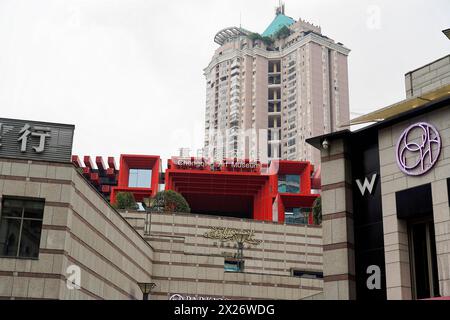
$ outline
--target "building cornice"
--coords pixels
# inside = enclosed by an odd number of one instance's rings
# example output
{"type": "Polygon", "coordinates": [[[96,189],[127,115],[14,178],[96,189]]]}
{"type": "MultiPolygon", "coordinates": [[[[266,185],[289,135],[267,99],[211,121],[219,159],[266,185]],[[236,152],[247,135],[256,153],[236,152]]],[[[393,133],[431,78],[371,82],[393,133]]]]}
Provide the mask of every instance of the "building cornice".
{"type": "Polygon", "coordinates": [[[340,53],[347,56],[351,50],[342,45],[338,44],[319,35],[311,33],[301,38],[297,43],[290,46],[279,51],[268,51],[264,49],[255,47],[256,48],[233,49],[221,55],[215,55],[210,62],[207,67],[203,70],[205,75],[217,64],[230,59],[238,56],[242,57],[245,55],[249,55],[253,56],[258,55],[264,57],[268,59],[280,59],[289,54],[293,52],[299,48],[311,42],[327,47],[340,53]]]}

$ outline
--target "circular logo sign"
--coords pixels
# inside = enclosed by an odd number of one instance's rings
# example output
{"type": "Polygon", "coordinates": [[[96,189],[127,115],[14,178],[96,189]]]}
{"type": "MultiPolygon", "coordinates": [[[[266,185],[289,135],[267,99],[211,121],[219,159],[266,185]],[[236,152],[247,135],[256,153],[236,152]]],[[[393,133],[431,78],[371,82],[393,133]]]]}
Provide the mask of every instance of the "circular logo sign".
{"type": "Polygon", "coordinates": [[[396,156],[398,165],[401,171],[408,175],[415,176],[424,174],[430,170],[435,164],[439,158],[441,147],[441,139],[439,133],[433,125],[424,122],[420,122],[412,125],[405,130],[402,133],[397,144],[396,156]]]}

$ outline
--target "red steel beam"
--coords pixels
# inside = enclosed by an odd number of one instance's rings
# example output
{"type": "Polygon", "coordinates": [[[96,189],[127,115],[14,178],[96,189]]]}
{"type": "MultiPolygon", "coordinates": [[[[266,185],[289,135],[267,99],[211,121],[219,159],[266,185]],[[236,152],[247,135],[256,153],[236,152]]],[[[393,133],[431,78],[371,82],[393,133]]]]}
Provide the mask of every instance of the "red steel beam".
{"type": "Polygon", "coordinates": [[[106,173],[107,176],[111,178],[114,178],[116,174],[115,171],[115,169],[113,168],[107,168],[106,173]]]}
{"type": "Polygon", "coordinates": [[[99,184],[99,174],[97,173],[92,173],[91,172],[90,177],[91,182],[97,185],[99,184]]]}
{"type": "Polygon", "coordinates": [[[71,159],[72,163],[76,166],[75,167],[79,168],[82,167],[81,161],[80,160],[78,156],[76,155],[72,155],[71,159]]]}
{"type": "Polygon", "coordinates": [[[109,168],[112,168],[113,170],[117,170],[116,162],[115,161],[114,157],[108,157],[108,164],[109,168]]]}
{"type": "Polygon", "coordinates": [[[85,166],[91,169],[93,168],[93,164],[90,156],[84,156],[84,159],[83,159],[85,166]]]}
{"type": "Polygon", "coordinates": [[[106,167],[104,163],[103,158],[101,156],[97,156],[95,161],[98,169],[103,171],[104,169],[105,171],[106,167]]]}
{"type": "Polygon", "coordinates": [[[87,167],[84,167],[83,170],[83,175],[88,178],[90,177],[91,169],[87,167]]]}

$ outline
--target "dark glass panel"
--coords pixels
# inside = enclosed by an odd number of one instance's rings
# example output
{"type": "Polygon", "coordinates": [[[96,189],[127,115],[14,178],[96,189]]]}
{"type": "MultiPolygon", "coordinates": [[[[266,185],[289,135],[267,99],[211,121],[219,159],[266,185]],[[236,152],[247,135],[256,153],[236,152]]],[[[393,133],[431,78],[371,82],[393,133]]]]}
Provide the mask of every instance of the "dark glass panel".
{"type": "Polygon", "coordinates": [[[39,251],[40,240],[42,227],[42,221],[30,220],[25,219],[23,222],[20,244],[19,256],[21,257],[34,258],[38,257],[39,251]]]}
{"type": "Polygon", "coordinates": [[[21,219],[14,219],[2,218],[0,221],[0,256],[10,256],[15,257],[17,254],[17,250],[19,241],[20,227],[21,219]]]}

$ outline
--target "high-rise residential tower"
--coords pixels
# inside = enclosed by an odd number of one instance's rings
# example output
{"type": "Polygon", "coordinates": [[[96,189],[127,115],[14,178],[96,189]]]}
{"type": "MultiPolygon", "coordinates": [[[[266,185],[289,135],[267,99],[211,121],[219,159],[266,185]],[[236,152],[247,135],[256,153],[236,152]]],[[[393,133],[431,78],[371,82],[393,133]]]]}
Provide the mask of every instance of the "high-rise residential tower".
{"type": "Polygon", "coordinates": [[[349,105],[347,57],[350,50],[322,34],[321,28],[301,19],[297,21],[285,15],[283,5],[277,8],[275,18],[262,34],[251,32],[241,27],[229,27],[218,32],[213,40],[220,45],[209,64],[204,70],[206,86],[205,142],[204,155],[209,158],[219,160],[226,158],[245,158],[264,161],[278,158],[292,160],[309,160],[316,164],[320,162],[319,150],[314,150],[305,143],[305,139],[338,130],[349,122],[349,105]]]}

